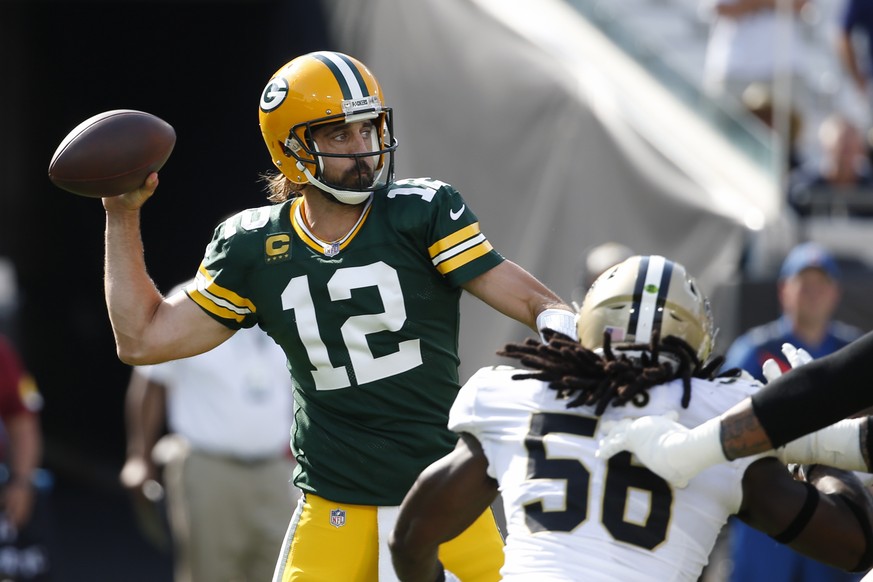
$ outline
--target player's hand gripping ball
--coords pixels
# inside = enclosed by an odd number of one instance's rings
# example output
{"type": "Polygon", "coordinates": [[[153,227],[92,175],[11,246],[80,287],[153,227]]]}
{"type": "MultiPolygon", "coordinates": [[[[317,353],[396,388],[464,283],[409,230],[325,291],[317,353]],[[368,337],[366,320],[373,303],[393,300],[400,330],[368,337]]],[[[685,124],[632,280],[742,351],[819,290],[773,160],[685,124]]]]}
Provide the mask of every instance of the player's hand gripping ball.
{"type": "Polygon", "coordinates": [[[56,150],[49,165],[48,174],[51,181],[60,188],[78,195],[99,198],[119,195],[140,188],[150,173],[160,170],[169,158],[176,141],[175,131],[171,125],[154,115],[141,111],[122,109],[103,112],[82,122],[65,137],[56,150]]]}

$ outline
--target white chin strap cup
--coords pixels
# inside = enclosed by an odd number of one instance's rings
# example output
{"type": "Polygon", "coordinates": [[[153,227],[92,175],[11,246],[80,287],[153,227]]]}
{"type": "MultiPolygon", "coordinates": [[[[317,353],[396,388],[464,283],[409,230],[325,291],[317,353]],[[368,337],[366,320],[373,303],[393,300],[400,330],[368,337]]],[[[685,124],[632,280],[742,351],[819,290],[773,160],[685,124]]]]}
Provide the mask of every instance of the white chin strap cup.
{"type": "Polygon", "coordinates": [[[316,179],[306,167],[300,162],[296,165],[304,174],[310,182],[319,188],[330,193],[340,201],[346,204],[355,205],[362,203],[370,197],[372,191],[355,191],[339,190],[328,185],[316,179]]]}

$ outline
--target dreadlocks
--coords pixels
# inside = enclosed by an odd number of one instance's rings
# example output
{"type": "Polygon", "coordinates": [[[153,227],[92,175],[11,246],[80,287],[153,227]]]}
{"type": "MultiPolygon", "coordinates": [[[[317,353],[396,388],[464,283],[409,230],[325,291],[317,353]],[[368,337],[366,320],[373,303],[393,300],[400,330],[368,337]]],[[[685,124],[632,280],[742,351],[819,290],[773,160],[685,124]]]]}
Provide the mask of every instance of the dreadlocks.
{"type": "Polygon", "coordinates": [[[722,356],[715,357],[704,365],[699,360],[694,350],[684,341],[674,336],[668,336],[661,340],[657,331],[653,332],[650,343],[623,346],[614,350],[611,345],[611,335],[604,333],[603,356],[593,352],[566,335],[547,329],[542,332],[547,343],[543,344],[539,339],[529,338],[523,343],[509,343],[497,354],[503,356],[520,360],[523,365],[537,372],[514,374],[513,380],[534,379],[548,382],[550,388],[556,390],[560,398],[570,399],[566,408],[591,405],[595,407],[595,415],[601,415],[609,405],[622,406],[632,401],[642,406],[648,401],[647,389],[680,377],[683,382],[682,407],[687,408],[691,400],[691,378],[713,379],[724,360],[722,356]],[[626,354],[617,352],[633,352],[633,358],[626,354]]]}

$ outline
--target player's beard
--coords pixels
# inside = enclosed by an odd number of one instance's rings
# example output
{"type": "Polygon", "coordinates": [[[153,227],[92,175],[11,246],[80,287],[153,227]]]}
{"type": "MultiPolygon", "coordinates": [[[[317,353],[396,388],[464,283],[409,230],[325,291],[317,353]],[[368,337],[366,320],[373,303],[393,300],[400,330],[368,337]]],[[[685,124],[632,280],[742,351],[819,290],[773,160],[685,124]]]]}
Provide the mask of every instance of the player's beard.
{"type": "Polygon", "coordinates": [[[356,158],[354,166],[342,174],[339,185],[346,188],[357,190],[366,190],[372,187],[374,179],[374,170],[367,158],[356,158]]]}
{"type": "MultiPolygon", "coordinates": [[[[332,187],[360,191],[372,189],[375,174],[374,170],[368,162],[363,158],[356,158],[354,166],[345,171],[335,180],[326,175],[323,178],[326,184],[332,187]]],[[[351,206],[357,206],[343,202],[338,199],[330,192],[319,190],[325,199],[338,205],[351,206]]]]}

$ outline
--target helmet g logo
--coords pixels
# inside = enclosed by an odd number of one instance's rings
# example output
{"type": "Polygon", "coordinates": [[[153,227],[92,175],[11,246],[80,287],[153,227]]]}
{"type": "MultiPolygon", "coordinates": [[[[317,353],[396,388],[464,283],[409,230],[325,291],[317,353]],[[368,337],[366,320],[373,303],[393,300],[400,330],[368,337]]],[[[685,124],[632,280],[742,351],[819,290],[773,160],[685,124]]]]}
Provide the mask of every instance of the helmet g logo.
{"type": "Polygon", "coordinates": [[[284,100],[288,91],[288,85],[286,80],[280,76],[269,81],[262,93],[260,101],[260,109],[266,113],[278,107],[284,100]]]}

